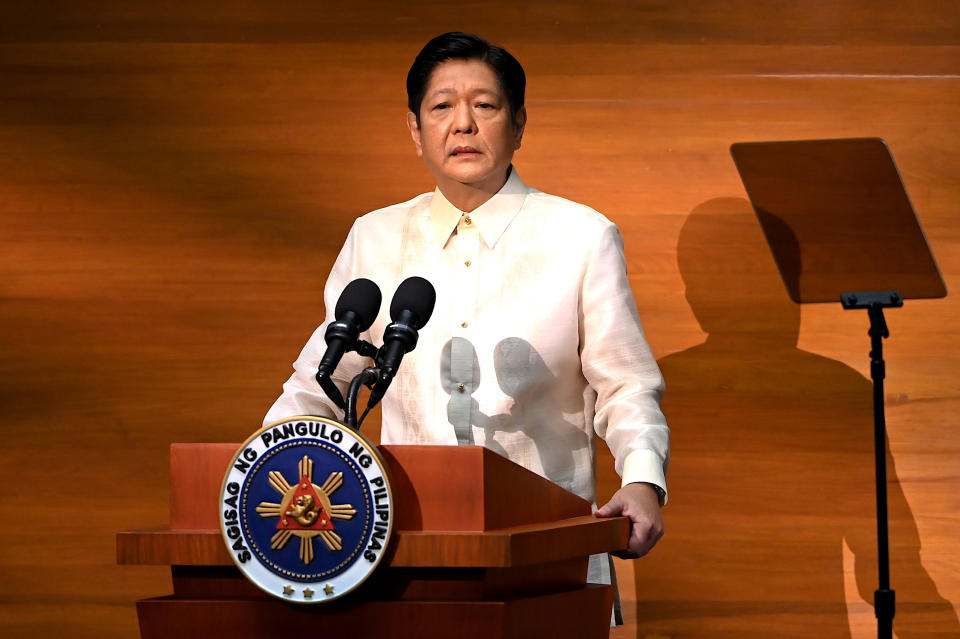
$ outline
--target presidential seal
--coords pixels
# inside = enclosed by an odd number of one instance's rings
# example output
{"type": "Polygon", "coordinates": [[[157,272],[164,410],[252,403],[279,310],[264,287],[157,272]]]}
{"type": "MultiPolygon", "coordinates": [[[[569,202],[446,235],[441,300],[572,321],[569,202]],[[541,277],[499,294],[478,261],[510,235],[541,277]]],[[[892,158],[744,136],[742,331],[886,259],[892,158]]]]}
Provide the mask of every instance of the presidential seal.
{"type": "Polygon", "coordinates": [[[370,576],[381,560],[393,528],[392,498],[386,468],[377,450],[363,435],[329,419],[301,415],[270,424],[253,434],[237,451],[224,477],[221,494],[221,526],[224,539],[237,567],[257,586],[280,599],[300,603],[330,602],[354,590],[370,576]]]}

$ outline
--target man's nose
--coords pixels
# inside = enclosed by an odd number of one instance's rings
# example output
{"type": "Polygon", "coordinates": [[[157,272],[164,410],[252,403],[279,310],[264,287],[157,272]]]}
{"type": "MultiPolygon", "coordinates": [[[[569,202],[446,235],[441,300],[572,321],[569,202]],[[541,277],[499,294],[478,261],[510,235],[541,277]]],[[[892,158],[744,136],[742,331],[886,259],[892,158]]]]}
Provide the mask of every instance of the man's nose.
{"type": "Polygon", "coordinates": [[[476,133],[477,127],[472,111],[468,105],[461,105],[457,107],[455,117],[454,128],[456,133],[470,134],[476,133]]]}

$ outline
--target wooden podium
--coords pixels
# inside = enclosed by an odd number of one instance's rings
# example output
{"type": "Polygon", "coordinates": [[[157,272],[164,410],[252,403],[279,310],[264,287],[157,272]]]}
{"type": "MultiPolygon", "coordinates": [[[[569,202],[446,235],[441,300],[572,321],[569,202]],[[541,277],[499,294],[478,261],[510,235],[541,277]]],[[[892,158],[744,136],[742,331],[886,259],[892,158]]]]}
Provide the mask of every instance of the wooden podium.
{"type": "Polygon", "coordinates": [[[218,521],[219,495],[223,474],[238,444],[171,444],[170,527],[117,533],[117,559],[120,564],[171,565],[174,594],[136,602],[142,639],[219,636],[235,639],[307,636],[473,639],[553,637],[608,637],[614,587],[586,584],[588,555],[626,548],[630,525],[625,518],[595,519],[587,502],[483,447],[421,446],[380,446],[389,469],[395,510],[394,533],[382,565],[361,587],[341,600],[317,605],[295,605],[268,596],[247,580],[234,565],[222,539],[218,521]]]}

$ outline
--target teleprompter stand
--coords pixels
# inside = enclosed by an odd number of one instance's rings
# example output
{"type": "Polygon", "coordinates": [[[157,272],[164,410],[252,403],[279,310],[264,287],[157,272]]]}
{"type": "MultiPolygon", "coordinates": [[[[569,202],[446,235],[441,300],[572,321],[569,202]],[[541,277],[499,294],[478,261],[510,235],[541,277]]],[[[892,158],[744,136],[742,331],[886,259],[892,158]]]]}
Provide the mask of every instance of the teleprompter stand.
{"type": "Polygon", "coordinates": [[[875,614],[878,620],[878,637],[887,638],[892,636],[892,625],[895,612],[895,592],[890,586],[888,525],[885,452],[886,434],[884,394],[885,362],[883,358],[883,339],[889,337],[889,332],[882,309],[903,307],[903,299],[898,291],[844,293],[840,296],[843,309],[867,309],[870,325],[868,333],[871,339],[871,376],[873,387],[873,397],[878,538],[878,562],[879,586],[874,595],[875,614]]]}
{"type": "Polygon", "coordinates": [[[883,340],[889,336],[883,309],[902,307],[905,298],[934,298],[946,296],[946,288],[885,141],[878,138],[741,143],[733,144],[731,152],[791,299],[797,303],[841,301],[844,310],[867,309],[870,326],[876,480],[879,585],[874,596],[879,639],[891,639],[896,595],[890,584],[887,494],[883,340]]]}

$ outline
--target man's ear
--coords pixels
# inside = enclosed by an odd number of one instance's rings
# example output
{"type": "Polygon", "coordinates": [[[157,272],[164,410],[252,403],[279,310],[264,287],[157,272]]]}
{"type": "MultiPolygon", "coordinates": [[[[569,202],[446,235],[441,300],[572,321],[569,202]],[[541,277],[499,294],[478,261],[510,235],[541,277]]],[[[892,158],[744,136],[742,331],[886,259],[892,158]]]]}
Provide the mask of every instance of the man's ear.
{"type": "Polygon", "coordinates": [[[527,122],[527,114],[525,106],[522,106],[517,112],[514,120],[515,136],[514,149],[516,150],[520,148],[526,122],[527,122]]]}
{"type": "Polygon", "coordinates": [[[421,133],[419,125],[418,126],[416,115],[412,112],[407,112],[407,124],[413,141],[415,145],[418,156],[422,157],[421,133]]]}

